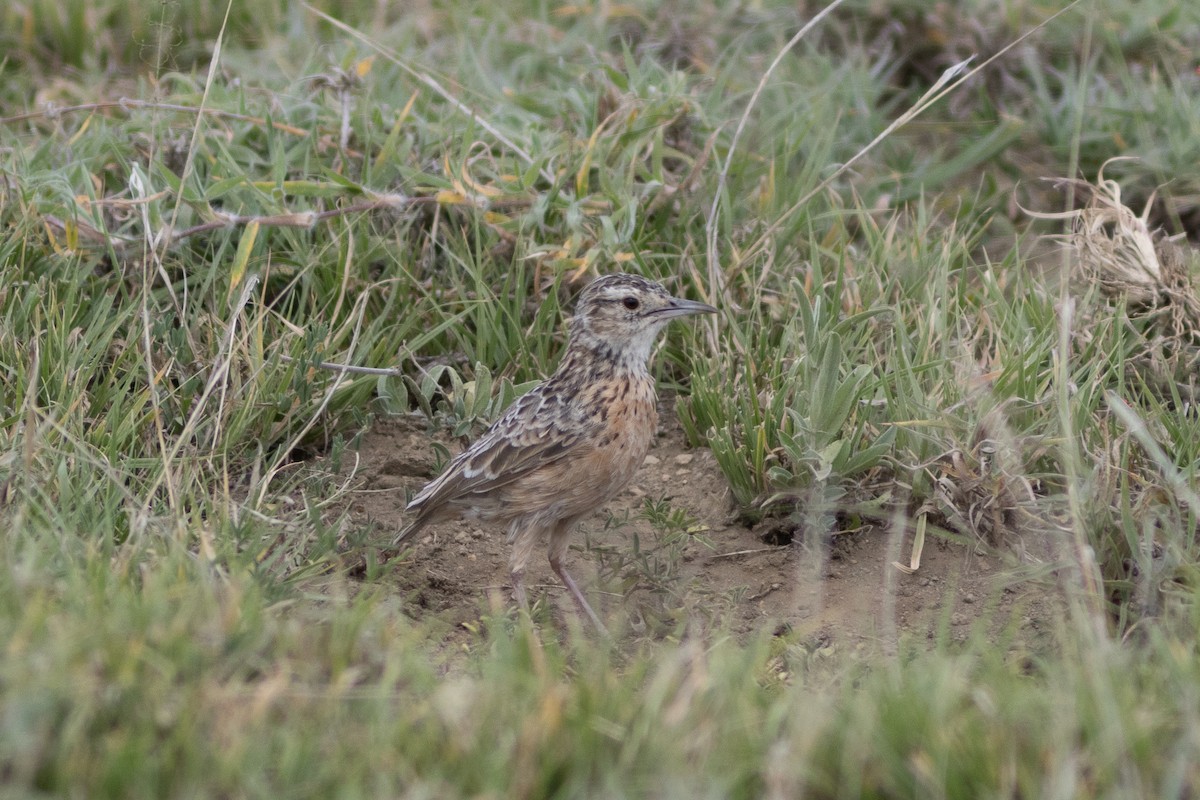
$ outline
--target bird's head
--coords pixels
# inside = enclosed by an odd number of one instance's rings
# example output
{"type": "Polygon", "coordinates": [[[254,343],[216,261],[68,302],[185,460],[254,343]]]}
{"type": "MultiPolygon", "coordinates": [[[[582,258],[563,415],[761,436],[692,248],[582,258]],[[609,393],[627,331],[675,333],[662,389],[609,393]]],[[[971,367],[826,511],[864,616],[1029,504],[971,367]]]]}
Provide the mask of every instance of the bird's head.
{"type": "Polygon", "coordinates": [[[600,277],[587,286],[578,299],[572,325],[572,338],[575,343],[606,354],[622,361],[645,363],[659,331],[673,318],[706,313],[716,313],[717,309],[707,304],[675,297],[659,284],[635,275],[622,273],[600,277]]]}

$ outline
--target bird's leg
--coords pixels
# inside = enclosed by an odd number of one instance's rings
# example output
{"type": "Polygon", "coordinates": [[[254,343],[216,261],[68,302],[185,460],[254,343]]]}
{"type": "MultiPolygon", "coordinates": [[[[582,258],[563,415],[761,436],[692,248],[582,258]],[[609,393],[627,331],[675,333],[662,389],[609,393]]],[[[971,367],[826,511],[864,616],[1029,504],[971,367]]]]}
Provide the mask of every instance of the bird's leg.
{"type": "Polygon", "coordinates": [[[562,564],[561,560],[552,558],[550,562],[552,568],[568,589],[581,612],[589,618],[602,635],[608,636],[607,630],[596,613],[591,607],[573,579],[562,564]]]}
{"type": "Polygon", "coordinates": [[[529,609],[526,593],[523,584],[523,569],[515,569],[510,572],[513,596],[521,609],[528,613],[529,609]]]}
{"type": "Polygon", "coordinates": [[[531,556],[533,549],[539,538],[537,526],[519,518],[510,522],[509,539],[512,544],[512,548],[510,556],[510,573],[513,596],[522,611],[529,613],[529,606],[523,582],[525,568],[531,556]]]}
{"type": "Polygon", "coordinates": [[[581,612],[590,619],[603,636],[607,636],[608,632],[599,617],[590,605],[574,580],[565,568],[562,559],[567,547],[567,535],[573,525],[574,520],[570,520],[570,524],[557,526],[552,534],[549,551],[549,562],[553,570],[569,591],[581,612]]]}

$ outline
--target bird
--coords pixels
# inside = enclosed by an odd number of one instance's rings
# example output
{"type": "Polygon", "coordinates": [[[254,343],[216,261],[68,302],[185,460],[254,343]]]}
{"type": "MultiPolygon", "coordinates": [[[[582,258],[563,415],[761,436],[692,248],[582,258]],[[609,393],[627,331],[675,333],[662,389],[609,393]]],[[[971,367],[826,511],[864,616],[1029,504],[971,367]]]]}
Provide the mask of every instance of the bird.
{"type": "Polygon", "coordinates": [[[548,539],[548,562],[581,611],[605,635],[606,629],[562,561],[573,526],[627,486],[644,459],[658,423],[656,387],[647,365],[660,332],[671,319],[718,312],[712,305],[672,296],[661,284],[633,274],[619,273],[596,278],[580,293],[570,325],[567,347],[553,375],[514,401],[502,416],[409,500],[405,510],[416,516],[393,540],[396,547],[431,523],[458,517],[506,526],[511,550],[509,566],[513,596],[522,609],[529,611],[523,578],[527,566],[538,545],[548,539]]]}

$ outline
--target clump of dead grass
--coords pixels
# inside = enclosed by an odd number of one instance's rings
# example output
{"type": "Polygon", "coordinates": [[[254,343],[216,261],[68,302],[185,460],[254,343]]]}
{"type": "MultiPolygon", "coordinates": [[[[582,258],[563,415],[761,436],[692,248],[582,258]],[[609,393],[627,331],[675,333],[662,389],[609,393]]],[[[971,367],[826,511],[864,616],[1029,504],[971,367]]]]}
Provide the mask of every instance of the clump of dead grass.
{"type": "Polygon", "coordinates": [[[1028,555],[1018,534],[1024,526],[1023,516],[1031,516],[1030,510],[1037,500],[1031,482],[1022,472],[1006,469],[996,461],[1002,445],[994,439],[983,439],[976,444],[972,452],[964,454],[961,450],[954,450],[938,461],[938,474],[934,484],[936,505],[954,529],[989,545],[1012,549],[1024,556],[1028,555]]]}
{"type": "MultiPolygon", "coordinates": [[[[1111,313],[1116,304],[1123,304],[1130,321],[1143,342],[1128,365],[1149,387],[1168,400],[1175,395],[1191,404],[1199,397],[1196,372],[1200,362],[1200,305],[1195,276],[1197,258],[1181,237],[1172,237],[1160,229],[1152,229],[1148,221],[1154,199],[1152,195],[1139,215],[1124,204],[1120,184],[1104,177],[1103,167],[1094,183],[1079,179],[1063,179],[1055,184],[1060,188],[1070,188],[1088,200],[1082,208],[1058,213],[1027,212],[1034,218],[1069,220],[1071,232],[1056,237],[1070,250],[1073,280],[1082,292],[1094,287],[1107,302],[1101,313],[1111,313]]],[[[1092,326],[1080,325],[1074,332],[1075,337],[1088,337],[1092,326]]]]}

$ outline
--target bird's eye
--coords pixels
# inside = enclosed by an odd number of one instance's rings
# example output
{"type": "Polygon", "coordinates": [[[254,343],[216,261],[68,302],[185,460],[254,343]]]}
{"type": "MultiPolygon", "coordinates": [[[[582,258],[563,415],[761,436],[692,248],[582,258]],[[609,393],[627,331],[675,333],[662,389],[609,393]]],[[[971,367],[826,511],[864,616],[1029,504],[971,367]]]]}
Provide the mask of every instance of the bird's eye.
{"type": "Polygon", "coordinates": [[[625,308],[632,310],[636,310],[640,304],[638,298],[631,296],[627,296],[622,301],[625,308]]]}

